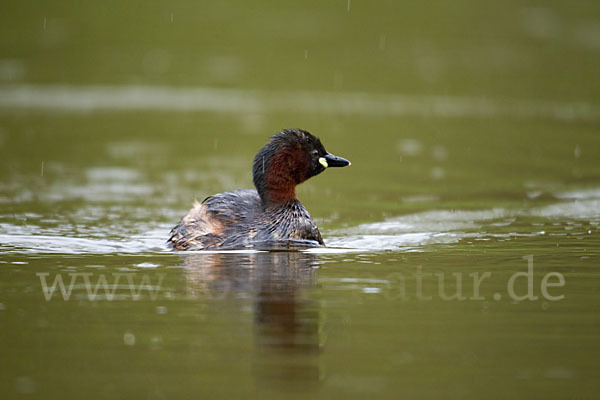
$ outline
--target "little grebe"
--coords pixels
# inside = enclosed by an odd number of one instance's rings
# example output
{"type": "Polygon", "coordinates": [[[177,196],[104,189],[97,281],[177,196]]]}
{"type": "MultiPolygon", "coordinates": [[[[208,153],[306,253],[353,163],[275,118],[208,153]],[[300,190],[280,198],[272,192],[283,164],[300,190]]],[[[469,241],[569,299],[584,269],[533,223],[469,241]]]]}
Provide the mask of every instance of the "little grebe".
{"type": "Polygon", "coordinates": [[[313,246],[324,245],[321,235],[310,214],[297,198],[295,192],[295,186],[322,172],[328,167],[343,167],[351,164],[348,160],[333,155],[327,152],[318,138],[306,131],[298,129],[287,129],[272,136],[268,142],[256,155],[253,162],[253,180],[256,190],[238,190],[214,195],[207,198],[201,203],[195,202],[194,206],[171,231],[169,241],[173,248],[180,250],[197,250],[246,248],[251,247],[276,248],[294,246],[313,246]]]}

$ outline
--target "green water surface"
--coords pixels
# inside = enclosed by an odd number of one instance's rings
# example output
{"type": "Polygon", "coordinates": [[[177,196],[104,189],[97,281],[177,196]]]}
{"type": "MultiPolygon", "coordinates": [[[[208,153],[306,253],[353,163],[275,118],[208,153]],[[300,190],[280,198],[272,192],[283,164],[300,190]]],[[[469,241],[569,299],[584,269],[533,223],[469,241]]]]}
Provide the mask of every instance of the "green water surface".
{"type": "Polygon", "coordinates": [[[597,2],[469,1],[401,2],[325,1],[321,2],[8,2],[0,15],[0,387],[1,398],[179,399],[218,398],[453,398],[594,399],[600,390],[600,238],[600,8],[597,2]],[[272,134],[285,127],[300,127],[320,136],[328,151],[352,160],[352,167],[330,170],[300,186],[296,193],[315,219],[329,248],[301,252],[175,253],[165,247],[168,231],[198,198],[251,185],[250,165],[256,152],[272,134]],[[188,105],[164,99],[198,89],[218,89],[213,97],[193,91],[188,105]],[[141,89],[164,88],[123,102],[122,91],[141,89]],[[71,294],[43,291],[60,277],[71,294]],[[108,99],[104,105],[82,103],[72,90],[94,99],[108,99]],[[110,287],[108,292],[96,285],[104,279],[110,287]]]}

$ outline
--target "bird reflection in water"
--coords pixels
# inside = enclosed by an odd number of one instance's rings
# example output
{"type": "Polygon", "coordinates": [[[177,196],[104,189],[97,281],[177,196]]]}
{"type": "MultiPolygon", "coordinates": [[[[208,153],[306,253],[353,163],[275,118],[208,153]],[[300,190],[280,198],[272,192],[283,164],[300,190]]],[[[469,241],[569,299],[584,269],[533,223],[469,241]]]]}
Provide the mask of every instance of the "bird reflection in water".
{"type": "Polygon", "coordinates": [[[284,384],[288,391],[296,385],[303,391],[315,387],[322,377],[318,356],[323,345],[322,324],[317,301],[310,299],[308,292],[315,282],[315,269],[319,259],[313,254],[296,251],[272,251],[248,254],[230,253],[221,253],[189,254],[183,255],[186,269],[187,296],[198,297],[206,297],[215,301],[225,301],[249,296],[253,306],[254,319],[254,373],[258,383],[267,383],[270,388],[279,383],[284,384]]]}

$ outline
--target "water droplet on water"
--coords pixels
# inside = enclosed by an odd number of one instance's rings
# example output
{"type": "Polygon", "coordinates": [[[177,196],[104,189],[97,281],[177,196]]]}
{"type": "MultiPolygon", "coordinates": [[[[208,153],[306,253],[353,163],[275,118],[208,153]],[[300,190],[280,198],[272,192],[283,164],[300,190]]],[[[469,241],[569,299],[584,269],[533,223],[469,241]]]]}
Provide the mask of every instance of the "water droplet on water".
{"type": "Polygon", "coordinates": [[[367,287],[362,289],[363,293],[372,294],[378,293],[382,291],[381,290],[380,288],[372,287],[367,287]]]}
{"type": "Polygon", "coordinates": [[[397,142],[397,149],[402,155],[409,156],[415,156],[419,155],[422,151],[422,144],[416,139],[409,138],[407,139],[402,139],[397,142]]]}
{"type": "Polygon", "coordinates": [[[134,334],[130,332],[126,332],[123,337],[123,341],[126,346],[131,346],[135,345],[136,339],[134,334]]]}
{"type": "Polygon", "coordinates": [[[143,262],[143,263],[136,264],[133,266],[140,268],[156,268],[160,266],[159,264],[147,262],[143,262]]]}
{"type": "Polygon", "coordinates": [[[161,348],[162,340],[163,339],[159,336],[156,336],[151,339],[151,345],[152,349],[157,350],[161,348]]]}
{"type": "Polygon", "coordinates": [[[433,167],[431,171],[431,177],[436,180],[443,179],[445,176],[445,171],[443,168],[439,167],[433,167]]]}
{"type": "Polygon", "coordinates": [[[167,314],[168,312],[168,311],[167,307],[163,306],[157,306],[155,309],[156,313],[159,314],[167,314]]]}

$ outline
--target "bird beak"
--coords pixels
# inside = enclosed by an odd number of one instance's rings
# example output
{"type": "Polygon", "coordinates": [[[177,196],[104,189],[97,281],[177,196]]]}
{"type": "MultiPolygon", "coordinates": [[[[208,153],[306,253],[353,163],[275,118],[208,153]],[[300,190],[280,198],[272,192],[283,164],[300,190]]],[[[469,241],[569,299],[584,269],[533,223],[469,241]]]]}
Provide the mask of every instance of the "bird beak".
{"type": "Polygon", "coordinates": [[[319,163],[325,168],[330,167],[344,167],[352,164],[351,163],[351,162],[341,157],[336,156],[329,153],[327,153],[324,157],[320,157],[319,159],[319,163]]]}

